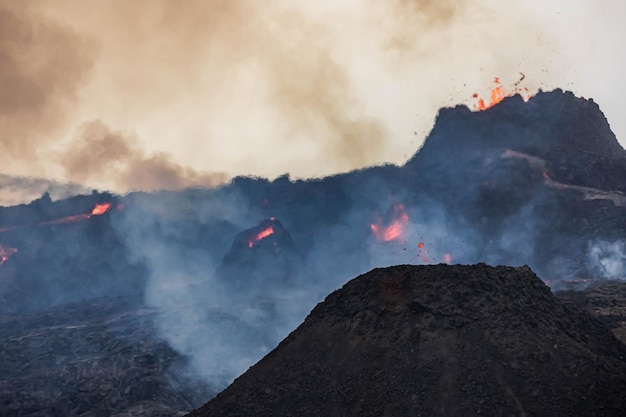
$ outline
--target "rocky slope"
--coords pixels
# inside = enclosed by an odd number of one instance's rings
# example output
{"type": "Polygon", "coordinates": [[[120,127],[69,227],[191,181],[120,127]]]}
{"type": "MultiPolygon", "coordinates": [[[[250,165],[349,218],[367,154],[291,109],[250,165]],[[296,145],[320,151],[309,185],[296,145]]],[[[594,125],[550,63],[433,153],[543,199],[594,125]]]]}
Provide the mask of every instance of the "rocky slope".
{"type": "Polygon", "coordinates": [[[0,315],[0,417],[36,417],[81,416],[85,417],[146,416],[162,417],[182,415],[201,399],[213,394],[206,385],[198,381],[191,383],[180,379],[176,371],[186,360],[158,336],[154,326],[154,317],[159,311],[142,305],[141,299],[125,298],[104,298],[85,303],[66,304],[43,312],[17,315],[0,315]]]}
{"type": "Polygon", "coordinates": [[[587,288],[578,291],[574,290],[559,291],[556,294],[559,298],[570,301],[577,305],[578,307],[587,311],[595,317],[608,328],[611,329],[617,338],[626,344],[626,282],[612,281],[604,282],[600,281],[592,284],[587,288]]]}
{"type": "Polygon", "coordinates": [[[215,398],[189,416],[447,416],[470,415],[510,416],[622,416],[626,401],[626,347],[590,315],[556,299],[528,267],[491,267],[480,264],[472,266],[400,266],[374,270],[351,281],[316,307],[302,324],[275,349],[215,398]]]}

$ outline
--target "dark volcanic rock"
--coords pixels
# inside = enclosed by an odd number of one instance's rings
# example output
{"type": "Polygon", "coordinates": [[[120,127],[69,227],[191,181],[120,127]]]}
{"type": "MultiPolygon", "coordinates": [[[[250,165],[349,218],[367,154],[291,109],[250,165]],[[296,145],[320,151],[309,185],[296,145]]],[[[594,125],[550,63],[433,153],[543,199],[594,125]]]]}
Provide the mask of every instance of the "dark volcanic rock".
{"type": "Polygon", "coordinates": [[[602,323],[610,329],[611,329],[617,338],[626,344],[626,282],[613,281],[601,282],[592,285],[581,291],[570,290],[557,292],[556,295],[560,298],[568,300],[574,303],[579,307],[588,311],[602,323]]]}
{"type": "Polygon", "coordinates": [[[459,162],[479,157],[483,160],[492,153],[496,155],[507,148],[547,160],[552,175],[558,181],[598,188],[626,191],[626,151],[622,148],[611,130],[608,122],[594,101],[576,97],[573,93],[557,89],[550,92],[540,92],[526,103],[519,95],[505,99],[502,103],[485,111],[473,112],[464,106],[442,109],[438,115],[436,124],[420,150],[406,164],[418,169],[444,163],[453,173],[459,162]],[[596,170],[602,166],[602,175],[596,170]]]}
{"type": "Polygon", "coordinates": [[[86,417],[143,416],[160,417],[179,416],[201,403],[203,398],[213,394],[205,384],[181,380],[174,370],[183,366],[185,359],[158,337],[153,322],[158,311],[141,305],[141,300],[127,298],[105,298],[83,303],[68,304],[40,312],[26,314],[0,315],[0,417],[36,417],[79,416],[86,417]]]}
{"type": "Polygon", "coordinates": [[[307,319],[274,350],[210,402],[190,416],[446,416],[473,415],[506,416],[623,416],[626,405],[626,347],[589,314],[558,300],[528,267],[491,267],[481,264],[474,266],[400,266],[374,270],[349,282],[341,289],[331,294],[311,312],[307,319]]]}
{"type": "Polygon", "coordinates": [[[263,221],[257,226],[243,231],[235,236],[230,250],[225,256],[217,272],[220,278],[227,281],[239,290],[243,287],[248,287],[262,283],[266,285],[272,284],[279,285],[285,284],[292,278],[296,276],[296,271],[302,260],[297,247],[288,231],[284,227],[280,221],[272,218],[263,221]]]}

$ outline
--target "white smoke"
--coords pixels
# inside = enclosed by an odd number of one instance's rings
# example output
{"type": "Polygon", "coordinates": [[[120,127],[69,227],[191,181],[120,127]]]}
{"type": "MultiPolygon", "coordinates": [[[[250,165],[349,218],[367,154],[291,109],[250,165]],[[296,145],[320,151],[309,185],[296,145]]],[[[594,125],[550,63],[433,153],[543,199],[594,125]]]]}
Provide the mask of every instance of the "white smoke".
{"type": "Polygon", "coordinates": [[[602,277],[600,278],[626,280],[626,242],[623,240],[618,240],[611,242],[601,240],[590,242],[588,250],[588,260],[592,268],[602,277]]]}

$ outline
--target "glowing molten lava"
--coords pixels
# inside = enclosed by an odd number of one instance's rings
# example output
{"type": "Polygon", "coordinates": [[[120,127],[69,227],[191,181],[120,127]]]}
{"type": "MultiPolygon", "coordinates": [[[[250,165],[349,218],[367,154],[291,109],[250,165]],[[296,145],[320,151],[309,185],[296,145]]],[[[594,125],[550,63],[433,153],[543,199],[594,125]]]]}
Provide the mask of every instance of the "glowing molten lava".
{"type": "Polygon", "coordinates": [[[0,246],[0,265],[1,265],[8,260],[10,256],[18,252],[17,248],[6,248],[1,245],[0,246]]]}
{"type": "Polygon", "coordinates": [[[273,226],[268,226],[268,227],[262,230],[257,234],[248,240],[248,247],[251,248],[253,247],[254,243],[259,241],[273,234],[274,232],[273,226]]]}
{"type": "Polygon", "coordinates": [[[97,215],[101,215],[107,212],[111,208],[111,204],[107,202],[108,203],[96,204],[96,205],[92,211],[91,214],[93,216],[97,215]]]}
{"type": "Polygon", "coordinates": [[[387,242],[399,239],[403,235],[405,226],[409,220],[408,214],[406,213],[404,205],[400,204],[393,205],[393,212],[391,218],[391,222],[385,226],[380,220],[375,224],[371,224],[370,227],[377,240],[387,242]]]}
{"type": "Polygon", "coordinates": [[[479,97],[478,93],[474,93],[472,97],[478,100],[474,107],[475,110],[481,111],[492,107],[504,100],[504,98],[512,96],[519,93],[526,102],[533,96],[529,92],[528,88],[519,88],[518,85],[525,77],[523,73],[521,77],[517,82],[516,81],[514,90],[510,92],[505,91],[502,85],[500,85],[500,81],[498,77],[494,78],[495,87],[491,90],[489,103],[486,103],[484,99],[479,97]]]}
{"type": "MultiPolygon", "coordinates": [[[[68,216],[32,224],[25,224],[1,228],[0,229],[0,233],[28,228],[39,227],[49,225],[72,223],[89,219],[95,216],[103,215],[111,209],[111,203],[106,202],[104,203],[96,204],[90,213],[86,213],[68,216]]],[[[116,206],[119,210],[120,205],[116,206]]]]}
{"type": "Polygon", "coordinates": [[[86,213],[64,217],[40,223],[39,225],[62,224],[67,223],[71,223],[81,221],[92,218],[94,216],[102,215],[109,211],[111,207],[110,203],[107,202],[105,203],[96,204],[90,213],[86,213]]]}

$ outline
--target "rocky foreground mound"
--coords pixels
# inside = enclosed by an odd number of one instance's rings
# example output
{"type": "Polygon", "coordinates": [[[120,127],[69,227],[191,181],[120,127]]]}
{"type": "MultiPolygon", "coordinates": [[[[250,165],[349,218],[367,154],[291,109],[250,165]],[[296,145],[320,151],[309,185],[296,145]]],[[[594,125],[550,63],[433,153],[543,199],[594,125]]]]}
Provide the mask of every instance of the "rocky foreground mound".
{"type": "Polygon", "coordinates": [[[220,394],[189,416],[449,416],[472,415],[508,416],[623,416],[626,408],[626,347],[608,330],[586,312],[556,298],[528,267],[491,267],[480,264],[472,266],[399,266],[377,269],[358,277],[330,295],[312,311],[305,321],[276,348],[220,394]]]}

